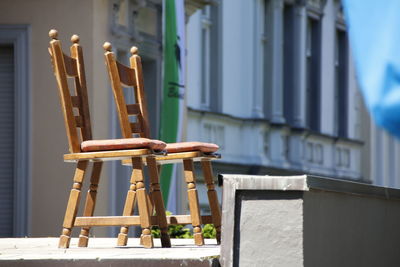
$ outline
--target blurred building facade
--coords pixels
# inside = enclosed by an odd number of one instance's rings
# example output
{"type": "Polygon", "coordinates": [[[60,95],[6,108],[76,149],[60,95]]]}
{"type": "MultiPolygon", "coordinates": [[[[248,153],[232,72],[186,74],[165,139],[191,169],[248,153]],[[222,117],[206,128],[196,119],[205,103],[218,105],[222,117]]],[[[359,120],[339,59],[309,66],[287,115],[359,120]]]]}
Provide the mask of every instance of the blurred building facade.
{"type": "Polygon", "coordinates": [[[364,107],[362,96],[359,92],[340,0],[257,0],[251,1],[233,0],[228,2],[216,0],[190,17],[188,25],[188,76],[187,81],[188,125],[188,139],[210,140],[221,145],[223,157],[218,167],[220,172],[284,175],[306,173],[370,183],[392,187],[400,187],[399,170],[396,164],[399,158],[399,142],[375,126],[364,107]]]}
{"type": "Polygon", "coordinates": [[[189,136],[211,139],[222,145],[223,163],[241,165],[244,172],[265,173],[275,172],[282,173],[309,173],[356,180],[361,178],[361,150],[363,145],[360,133],[360,98],[357,90],[353,67],[350,60],[345,26],[339,2],[330,1],[230,1],[208,6],[191,17],[188,26],[188,82],[189,136]]]}
{"type": "MultiPolygon", "coordinates": [[[[335,0],[308,0],[186,0],[187,30],[187,64],[185,140],[200,140],[220,144],[223,159],[214,163],[215,173],[272,174],[284,175],[306,173],[396,187],[400,186],[398,161],[400,148],[398,142],[374,126],[363,107],[361,95],[358,91],[340,2],[335,0]]],[[[130,46],[137,45],[142,56],[152,135],[157,138],[161,97],[162,71],[162,0],[36,0],[2,0],[0,4],[0,132],[0,236],[59,236],[66,205],[74,166],[63,162],[62,155],[67,152],[67,142],[54,78],[47,49],[49,40],[47,33],[52,28],[58,29],[64,50],[68,51],[70,35],[80,35],[85,57],[90,107],[93,123],[94,139],[119,137],[119,127],[104,62],[102,45],[106,40],[111,42],[119,60],[127,62],[130,46]]],[[[116,164],[107,165],[101,178],[96,214],[121,214],[127,187],[130,169],[116,164]]],[[[178,210],[185,210],[185,184],[177,184],[180,190],[178,210]]],[[[95,236],[114,234],[102,228],[92,231],[95,236]]],[[[206,202],[205,188],[200,186],[201,201],[206,202]]]]}

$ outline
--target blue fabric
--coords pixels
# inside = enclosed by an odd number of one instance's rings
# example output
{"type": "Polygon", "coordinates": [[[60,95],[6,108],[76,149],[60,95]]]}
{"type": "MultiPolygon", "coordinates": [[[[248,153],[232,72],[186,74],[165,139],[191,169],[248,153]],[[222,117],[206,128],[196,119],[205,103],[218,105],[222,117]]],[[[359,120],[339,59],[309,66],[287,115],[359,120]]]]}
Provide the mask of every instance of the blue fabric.
{"type": "Polygon", "coordinates": [[[400,0],[343,0],[344,9],[349,33],[350,43],[356,67],[359,84],[363,93],[366,104],[377,124],[383,127],[396,136],[400,137],[400,0]]]}

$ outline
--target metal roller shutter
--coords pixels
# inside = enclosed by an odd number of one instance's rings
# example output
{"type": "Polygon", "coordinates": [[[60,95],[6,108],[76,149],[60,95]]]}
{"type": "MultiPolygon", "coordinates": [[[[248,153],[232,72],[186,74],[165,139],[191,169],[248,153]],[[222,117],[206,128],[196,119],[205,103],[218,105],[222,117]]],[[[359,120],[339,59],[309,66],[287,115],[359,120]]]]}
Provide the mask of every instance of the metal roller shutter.
{"type": "Polygon", "coordinates": [[[0,45],[0,237],[9,237],[13,236],[14,195],[14,154],[15,148],[14,111],[14,92],[15,88],[14,77],[14,50],[12,45],[0,45]]]}

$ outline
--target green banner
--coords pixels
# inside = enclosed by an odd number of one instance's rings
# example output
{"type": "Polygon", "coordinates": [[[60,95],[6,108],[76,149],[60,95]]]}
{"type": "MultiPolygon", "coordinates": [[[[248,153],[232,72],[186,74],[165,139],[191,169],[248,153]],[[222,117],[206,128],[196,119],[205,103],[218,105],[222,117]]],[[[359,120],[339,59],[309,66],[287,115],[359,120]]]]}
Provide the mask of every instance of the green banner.
{"type": "MultiPolygon", "coordinates": [[[[168,143],[172,143],[180,141],[182,117],[183,98],[184,98],[183,72],[184,68],[183,63],[184,25],[184,13],[183,0],[166,0],[164,3],[164,35],[163,58],[163,88],[161,112],[160,139],[168,143]]],[[[171,196],[170,193],[176,193],[171,188],[174,184],[175,170],[174,165],[163,165],[161,176],[161,186],[164,199],[167,204],[171,204],[171,197],[176,201],[176,196],[171,196]]]]}

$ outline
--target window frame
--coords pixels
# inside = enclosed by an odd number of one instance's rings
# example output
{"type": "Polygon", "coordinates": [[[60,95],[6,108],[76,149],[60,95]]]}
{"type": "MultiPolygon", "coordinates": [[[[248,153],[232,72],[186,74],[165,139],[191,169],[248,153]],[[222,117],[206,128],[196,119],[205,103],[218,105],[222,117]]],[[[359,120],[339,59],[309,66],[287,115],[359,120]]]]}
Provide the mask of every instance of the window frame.
{"type": "Polygon", "coordinates": [[[14,25],[0,25],[0,44],[12,44],[14,49],[15,74],[15,111],[15,134],[14,179],[14,204],[13,237],[23,237],[29,235],[31,225],[30,221],[31,217],[31,151],[31,113],[30,54],[30,35],[31,29],[30,25],[22,24],[14,25]]]}

